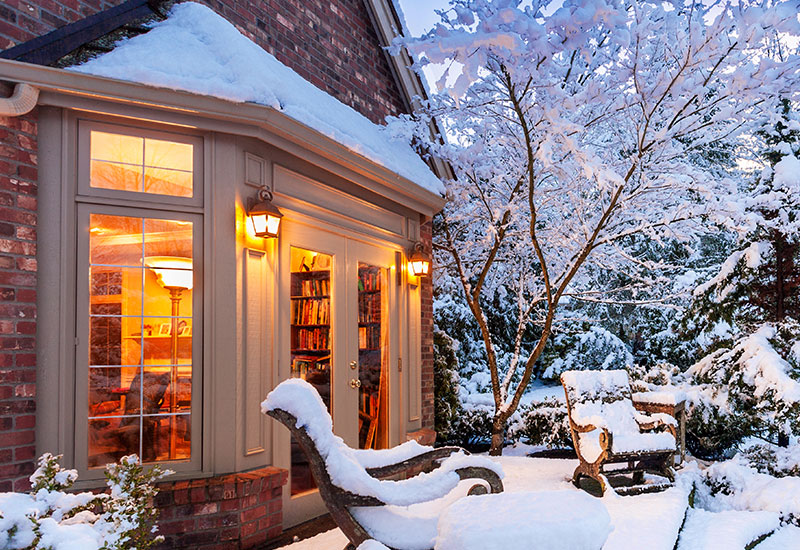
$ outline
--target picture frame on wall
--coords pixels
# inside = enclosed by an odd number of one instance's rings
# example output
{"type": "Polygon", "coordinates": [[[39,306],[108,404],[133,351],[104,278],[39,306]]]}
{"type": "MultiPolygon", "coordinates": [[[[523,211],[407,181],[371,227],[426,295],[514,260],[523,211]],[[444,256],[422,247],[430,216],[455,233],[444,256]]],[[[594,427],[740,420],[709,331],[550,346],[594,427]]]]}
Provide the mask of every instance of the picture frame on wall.
{"type": "Polygon", "coordinates": [[[191,336],[192,334],[191,325],[187,325],[180,329],[179,336],[191,336]]]}
{"type": "Polygon", "coordinates": [[[158,335],[161,336],[170,336],[171,334],[171,323],[162,323],[159,327],[158,335]]]}

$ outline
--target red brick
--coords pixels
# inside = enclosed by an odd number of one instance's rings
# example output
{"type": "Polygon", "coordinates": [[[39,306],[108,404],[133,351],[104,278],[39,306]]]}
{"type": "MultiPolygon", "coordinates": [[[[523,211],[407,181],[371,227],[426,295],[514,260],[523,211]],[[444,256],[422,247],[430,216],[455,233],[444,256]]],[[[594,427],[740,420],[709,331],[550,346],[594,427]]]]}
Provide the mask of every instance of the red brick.
{"type": "MultiPolygon", "coordinates": [[[[6,447],[28,444],[34,442],[34,431],[30,430],[24,430],[20,431],[16,431],[4,433],[2,440],[2,445],[6,447]]],[[[1,473],[0,474],[0,478],[6,477],[1,473]]],[[[2,471],[3,466],[0,466],[0,471],[2,471]]]]}

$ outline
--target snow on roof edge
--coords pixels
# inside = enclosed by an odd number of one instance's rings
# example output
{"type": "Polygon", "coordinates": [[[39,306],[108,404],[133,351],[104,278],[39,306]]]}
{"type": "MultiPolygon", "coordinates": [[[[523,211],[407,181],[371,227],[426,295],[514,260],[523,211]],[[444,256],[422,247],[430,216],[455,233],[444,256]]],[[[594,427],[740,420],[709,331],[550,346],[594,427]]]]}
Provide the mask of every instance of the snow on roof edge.
{"type": "Polygon", "coordinates": [[[385,127],[374,123],[350,107],[310,83],[239,32],[232,24],[205,6],[191,1],[174,5],[167,19],[154,24],[148,33],[119,42],[113,50],[67,70],[204,95],[239,103],[252,103],[273,108],[300,123],[339,143],[351,151],[414,183],[417,187],[440,196],[445,192],[442,183],[408,143],[395,139],[385,127]]]}

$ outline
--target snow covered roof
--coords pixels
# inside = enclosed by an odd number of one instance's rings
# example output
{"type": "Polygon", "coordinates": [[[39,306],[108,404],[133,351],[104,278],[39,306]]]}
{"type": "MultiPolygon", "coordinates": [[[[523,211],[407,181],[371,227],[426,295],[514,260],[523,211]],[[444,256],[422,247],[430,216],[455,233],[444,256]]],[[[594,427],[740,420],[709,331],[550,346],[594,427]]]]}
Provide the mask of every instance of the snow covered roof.
{"type": "Polygon", "coordinates": [[[443,185],[407,142],[395,139],[385,127],[375,124],[353,109],[311,84],[239,32],[233,25],[210,9],[197,3],[185,2],[174,6],[166,20],[155,23],[149,32],[121,42],[114,50],[68,70],[211,96],[235,102],[249,102],[271,107],[334,140],[356,153],[413,182],[425,190],[441,195],[444,191],[443,185]]]}

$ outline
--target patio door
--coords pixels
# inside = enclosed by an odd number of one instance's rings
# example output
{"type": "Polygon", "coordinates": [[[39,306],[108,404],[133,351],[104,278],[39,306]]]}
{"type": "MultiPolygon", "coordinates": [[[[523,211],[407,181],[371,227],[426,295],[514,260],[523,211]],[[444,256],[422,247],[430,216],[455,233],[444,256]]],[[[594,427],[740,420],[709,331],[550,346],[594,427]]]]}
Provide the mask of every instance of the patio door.
{"type": "MultiPolygon", "coordinates": [[[[279,380],[292,377],[303,378],[317,389],[333,419],[334,432],[350,446],[360,448],[386,448],[395,442],[390,426],[394,415],[392,409],[399,394],[390,366],[398,364],[398,313],[394,250],[321,230],[317,228],[287,220],[282,228],[280,248],[281,318],[279,380]]],[[[279,430],[276,436],[276,465],[289,468],[290,473],[284,508],[284,526],[290,526],[325,512],[304,453],[285,431],[279,430]]]]}

